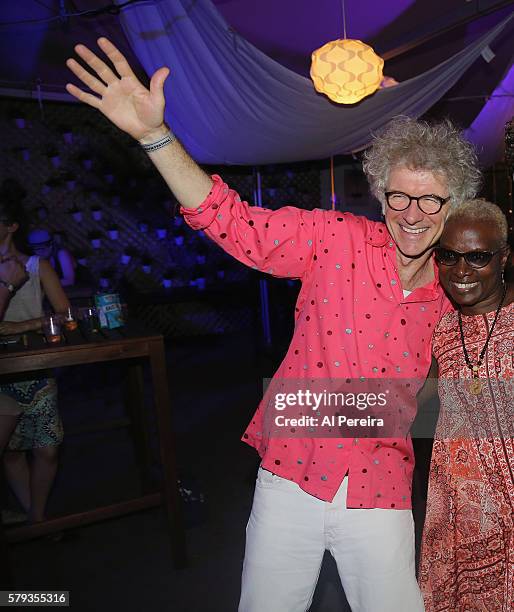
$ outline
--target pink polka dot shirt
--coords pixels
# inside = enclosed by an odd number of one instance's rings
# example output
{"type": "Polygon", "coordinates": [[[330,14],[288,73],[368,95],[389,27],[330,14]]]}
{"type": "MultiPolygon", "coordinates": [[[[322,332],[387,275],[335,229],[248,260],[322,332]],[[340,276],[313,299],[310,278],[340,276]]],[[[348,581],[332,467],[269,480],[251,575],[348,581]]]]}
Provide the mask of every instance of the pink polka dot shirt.
{"type": "MultiPolygon", "coordinates": [[[[284,207],[275,211],[249,206],[215,174],[212,191],[197,209],[180,209],[192,229],[201,229],[228,253],[246,265],[277,277],[298,278],[302,283],[295,310],[295,331],[287,354],[275,374],[274,379],[339,378],[426,378],[431,361],[431,338],[434,327],[450,305],[439,284],[436,266],[434,281],[404,297],[396,266],[396,248],[384,224],[346,213],[318,209],[307,211],[293,207],[284,207]]],[[[287,438],[264,435],[264,406],[262,401],[242,439],[256,448],[262,459],[262,467],[282,477],[294,481],[306,492],[323,500],[332,501],[344,477],[348,473],[347,506],[357,508],[388,508],[405,509],[411,507],[411,487],[414,456],[410,438],[287,438]]]]}

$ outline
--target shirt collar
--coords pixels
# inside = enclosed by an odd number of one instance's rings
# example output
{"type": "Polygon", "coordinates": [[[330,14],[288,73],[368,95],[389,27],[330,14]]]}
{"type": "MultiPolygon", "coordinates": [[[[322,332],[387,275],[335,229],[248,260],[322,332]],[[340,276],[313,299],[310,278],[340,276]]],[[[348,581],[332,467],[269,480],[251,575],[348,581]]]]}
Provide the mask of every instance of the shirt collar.
{"type": "MultiPolygon", "coordinates": [[[[396,258],[396,244],[390,234],[384,222],[375,222],[373,228],[367,238],[367,242],[374,247],[385,247],[391,254],[395,266],[396,258]]],[[[434,280],[427,285],[423,287],[415,289],[404,301],[434,300],[438,298],[443,291],[439,281],[439,270],[432,255],[432,260],[434,268],[434,280]]]]}
{"type": "MultiPolygon", "coordinates": [[[[396,265],[396,244],[390,234],[385,223],[376,222],[367,239],[368,242],[371,246],[385,248],[390,252],[391,261],[396,265]]],[[[423,287],[417,288],[408,296],[401,301],[405,302],[425,301],[430,301],[438,298],[443,291],[439,281],[439,270],[432,255],[432,261],[434,268],[434,279],[428,284],[423,287]]]]}
{"type": "Polygon", "coordinates": [[[422,287],[416,289],[408,296],[404,300],[404,302],[432,301],[440,298],[445,293],[439,281],[439,270],[432,255],[432,261],[434,268],[434,279],[428,284],[422,287]]]}
{"type": "Polygon", "coordinates": [[[375,247],[385,247],[389,249],[395,249],[395,244],[384,222],[375,222],[372,229],[367,238],[368,243],[375,247]]]}

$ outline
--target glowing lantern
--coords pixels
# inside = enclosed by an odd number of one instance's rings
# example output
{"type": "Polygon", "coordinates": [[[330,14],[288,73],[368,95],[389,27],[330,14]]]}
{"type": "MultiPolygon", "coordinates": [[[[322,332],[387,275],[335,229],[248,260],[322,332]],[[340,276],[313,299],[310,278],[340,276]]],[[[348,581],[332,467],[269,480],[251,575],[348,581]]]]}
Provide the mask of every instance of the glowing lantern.
{"type": "Polygon", "coordinates": [[[310,74],[316,90],[326,95],[332,100],[338,103],[351,104],[358,102],[378,89],[383,78],[382,70],[384,63],[383,59],[376,55],[372,48],[359,40],[345,38],[329,42],[312,53],[312,61],[310,74]]]}

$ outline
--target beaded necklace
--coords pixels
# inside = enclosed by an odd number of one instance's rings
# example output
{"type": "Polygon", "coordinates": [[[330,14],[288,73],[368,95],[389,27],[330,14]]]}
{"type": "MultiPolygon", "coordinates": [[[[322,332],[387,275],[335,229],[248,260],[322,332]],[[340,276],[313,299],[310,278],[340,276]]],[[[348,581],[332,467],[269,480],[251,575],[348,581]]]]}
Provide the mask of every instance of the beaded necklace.
{"type": "Polygon", "coordinates": [[[479,369],[482,364],[487,348],[506,296],[507,286],[504,282],[502,297],[496,310],[495,316],[491,326],[485,343],[479,355],[477,363],[473,364],[470,359],[465,343],[462,320],[462,316],[460,310],[458,312],[458,320],[461,340],[465,362],[468,367],[472,372],[472,377],[473,379],[469,387],[470,392],[475,395],[479,395],[482,390],[482,384],[479,378],[479,369]]]}

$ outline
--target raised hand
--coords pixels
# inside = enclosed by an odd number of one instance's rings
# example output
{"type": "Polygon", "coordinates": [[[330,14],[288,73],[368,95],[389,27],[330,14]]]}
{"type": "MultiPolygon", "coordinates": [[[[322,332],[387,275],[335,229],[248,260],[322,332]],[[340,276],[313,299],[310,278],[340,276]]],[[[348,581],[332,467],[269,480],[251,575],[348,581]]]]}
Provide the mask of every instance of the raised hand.
{"type": "Polygon", "coordinates": [[[164,129],[164,112],[165,102],[163,90],[164,83],[169,73],[169,69],[165,67],[158,69],[151,78],[149,90],[140,83],[122,53],[107,38],[100,38],[97,43],[114,67],[115,71],[87,47],[80,44],[75,47],[76,54],[84,61],[94,74],[85,69],[73,57],[65,61],[68,67],[95,95],[86,92],[69,82],[66,86],[68,92],[79,100],[99,110],[116,126],[138,140],[152,139],[152,134],[161,135],[164,129]]]}

